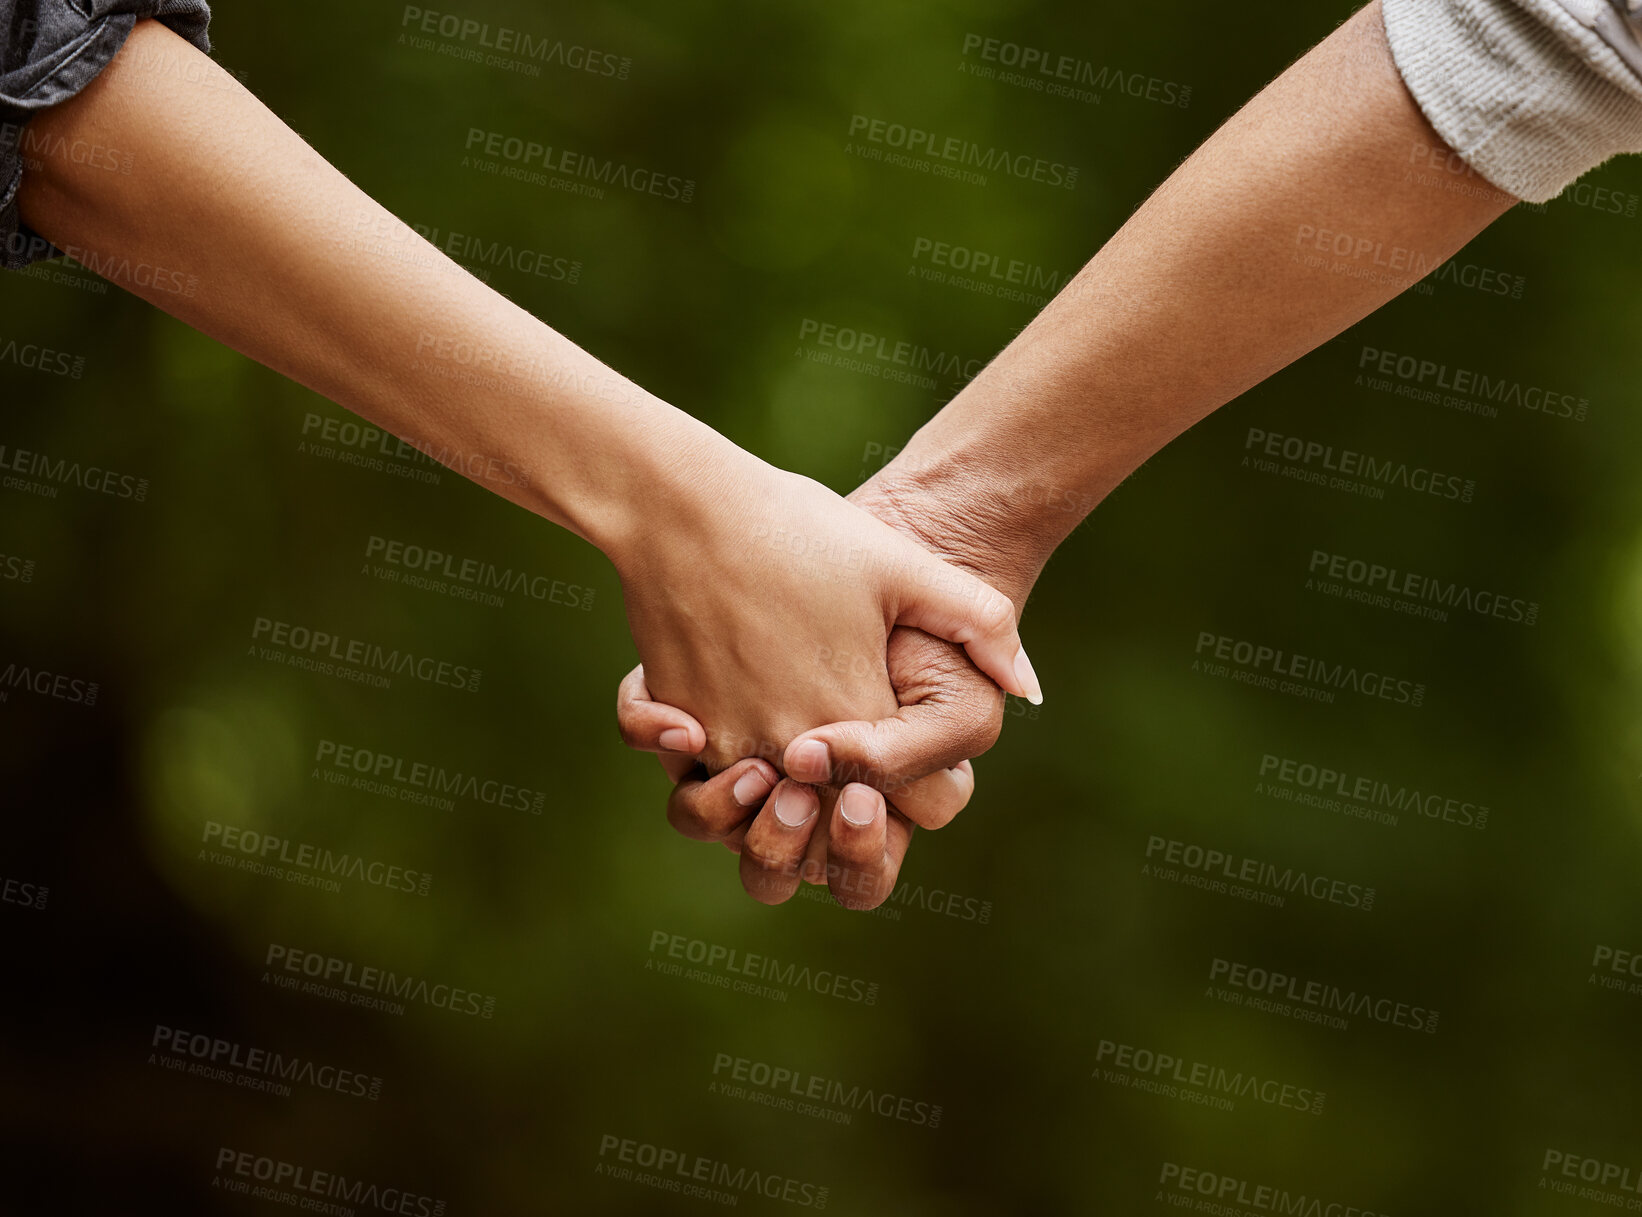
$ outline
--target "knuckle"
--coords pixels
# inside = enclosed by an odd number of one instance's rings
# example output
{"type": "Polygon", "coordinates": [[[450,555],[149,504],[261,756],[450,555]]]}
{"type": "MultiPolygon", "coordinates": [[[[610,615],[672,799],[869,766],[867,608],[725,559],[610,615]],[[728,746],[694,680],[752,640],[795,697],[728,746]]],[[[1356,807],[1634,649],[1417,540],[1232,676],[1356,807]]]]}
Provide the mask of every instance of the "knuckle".
{"type": "Polygon", "coordinates": [[[692,821],[688,818],[675,813],[669,813],[667,818],[670,825],[678,834],[689,840],[710,843],[720,838],[716,835],[708,831],[701,825],[692,821]]]}
{"type": "Polygon", "coordinates": [[[887,874],[881,864],[877,866],[830,862],[827,868],[827,884],[834,899],[847,908],[858,910],[868,910],[876,907],[886,899],[893,886],[893,877],[887,874]]]}
{"type": "Polygon", "coordinates": [[[981,592],[978,613],[981,621],[990,632],[1006,632],[1014,628],[1016,619],[1015,605],[1011,599],[988,585],[983,585],[985,590],[981,592]]]}
{"type": "Polygon", "coordinates": [[[759,903],[772,906],[784,903],[796,892],[796,884],[784,884],[774,883],[755,877],[749,877],[744,870],[742,877],[742,885],[747,894],[759,903]]]}
{"type": "Polygon", "coordinates": [[[968,800],[949,778],[937,773],[897,797],[897,809],[910,821],[919,827],[936,830],[946,826],[964,809],[968,800]]]}
{"type": "Polygon", "coordinates": [[[870,731],[852,731],[839,735],[834,743],[835,753],[830,784],[839,787],[855,781],[878,787],[889,765],[884,743],[876,733],[870,731]]]}
{"type": "Polygon", "coordinates": [[[775,875],[797,877],[801,860],[776,847],[760,833],[754,831],[747,834],[741,853],[743,874],[750,870],[766,876],[775,875]]]}
{"type": "Polygon", "coordinates": [[[692,840],[709,842],[719,839],[722,835],[709,830],[707,826],[690,814],[670,808],[667,818],[670,825],[681,835],[692,840]]]}
{"type": "Polygon", "coordinates": [[[882,844],[857,837],[852,833],[849,837],[839,836],[834,839],[828,852],[828,872],[830,877],[835,869],[842,873],[867,872],[882,862],[882,844]]]}
{"type": "Polygon", "coordinates": [[[926,810],[924,815],[915,821],[920,826],[934,831],[946,827],[963,811],[967,801],[954,798],[948,801],[934,801],[926,810]]]}
{"type": "Polygon", "coordinates": [[[739,821],[739,817],[728,815],[726,809],[701,796],[700,786],[690,792],[676,787],[668,805],[668,820],[681,833],[696,840],[717,841],[734,829],[739,821]]]}
{"type": "Polygon", "coordinates": [[[970,759],[983,753],[995,745],[1002,733],[1004,714],[1004,699],[1001,691],[986,678],[977,674],[978,679],[969,683],[955,696],[945,702],[943,733],[955,760],[970,759]]]}

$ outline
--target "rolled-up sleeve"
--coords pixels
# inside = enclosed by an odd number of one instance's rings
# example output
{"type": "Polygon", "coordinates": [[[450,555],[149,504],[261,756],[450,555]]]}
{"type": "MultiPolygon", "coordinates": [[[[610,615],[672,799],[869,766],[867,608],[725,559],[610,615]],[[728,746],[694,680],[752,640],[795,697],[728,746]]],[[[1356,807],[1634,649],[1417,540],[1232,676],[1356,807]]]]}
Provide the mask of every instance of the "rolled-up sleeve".
{"type": "Polygon", "coordinates": [[[1586,172],[1617,154],[1642,151],[1642,19],[1632,15],[1625,0],[1381,0],[1386,32],[1400,74],[1432,127],[1472,168],[1497,187],[1529,202],[1548,201],[1586,172]]]}

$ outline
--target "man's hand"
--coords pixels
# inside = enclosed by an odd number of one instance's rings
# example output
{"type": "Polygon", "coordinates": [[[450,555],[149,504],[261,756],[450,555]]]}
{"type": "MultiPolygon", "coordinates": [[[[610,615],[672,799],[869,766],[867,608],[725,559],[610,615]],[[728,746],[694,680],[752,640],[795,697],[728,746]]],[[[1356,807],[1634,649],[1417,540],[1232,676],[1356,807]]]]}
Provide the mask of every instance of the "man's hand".
{"type": "Polygon", "coordinates": [[[667,803],[668,820],[684,837],[722,843],[741,856],[740,872],[744,888],[763,903],[781,903],[793,895],[801,880],[827,884],[836,899],[849,908],[875,908],[892,891],[914,826],[941,827],[964,809],[974,789],[973,768],[964,753],[980,753],[997,738],[1003,697],[994,684],[970,665],[960,648],[902,627],[893,632],[886,653],[890,680],[902,704],[895,713],[876,722],[844,722],[806,733],[809,749],[789,747],[783,760],[788,779],[766,758],[743,758],[710,778],[695,759],[707,737],[699,724],[682,710],[651,700],[640,666],[623,681],[618,696],[618,718],[624,741],[638,750],[655,751],[675,785],[667,803]],[[915,756],[925,756],[909,771],[901,763],[915,756]]]}
{"type": "MultiPolygon", "coordinates": [[[[826,883],[837,901],[852,909],[876,908],[892,891],[914,827],[940,828],[963,810],[974,790],[974,772],[969,760],[995,743],[1002,724],[1003,694],[969,660],[962,649],[913,629],[897,628],[890,637],[885,660],[900,708],[879,720],[842,721],[802,732],[780,758],[788,781],[768,758],[746,758],[709,777],[694,760],[705,746],[706,734],[689,714],[651,699],[640,667],[626,678],[618,695],[618,721],[628,746],[659,753],[664,768],[677,784],[668,801],[668,819],[685,837],[722,843],[741,855],[741,878],[749,893],[766,903],[780,903],[795,893],[799,882],[826,883]]],[[[902,482],[885,472],[862,486],[849,499],[949,562],[990,582],[1021,605],[1041,566],[1010,530],[1008,504],[981,490],[963,504],[927,492],[912,480],[902,482]]]]}

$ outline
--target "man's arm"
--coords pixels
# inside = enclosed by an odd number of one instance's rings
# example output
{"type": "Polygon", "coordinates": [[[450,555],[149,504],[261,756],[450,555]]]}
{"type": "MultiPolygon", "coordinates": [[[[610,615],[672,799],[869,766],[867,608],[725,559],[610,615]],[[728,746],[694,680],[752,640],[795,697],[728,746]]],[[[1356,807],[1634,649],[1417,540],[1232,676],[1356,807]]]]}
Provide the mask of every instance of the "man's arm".
{"type": "Polygon", "coordinates": [[[1029,326],[873,479],[896,503],[949,502],[963,505],[956,550],[978,567],[997,566],[999,550],[1011,555],[1000,588],[1019,597],[1035,580],[1048,556],[1092,508],[1147,458],[1203,417],[1351,325],[1433,271],[1517,200],[1473,178],[1464,193],[1433,189],[1409,171],[1418,153],[1444,147],[1404,87],[1390,53],[1376,0],[1265,88],[1177,169],[1029,326]]]}
{"type": "MultiPolygon", "coordinates": [[[[1145,460],[1192,424],[1368,314],[1434,269],[1517,200],[1477,180],[1471,193],[1432,190],[1408,172],[1416,153],[1446,150],[1404,87],[1390,53],[1375,0],[1263,90],[1176,170],[1029,326],[851,499],[944,558],[979,575],[1022,606],[1053,550],[1110,491],[1145,460]]],[[[939,695],[877,722],[840,722],[799,735],[784,755],[787,774],[798,781],[828,782],[839,772],[887,789],[886,776],[927,771],[930,757],[950,765],[959,729],[971,727],[984,707],[998,723],[997,693],[966,663],[946,675],[939,695]]],[[[721,832],[755,814],[734,802],[729,783],[717,780],[681,784],[670,812],[675,824],[712,825],[721,832]]],[[[815,837],[774,831],[766,809],[748,830],[783,844],[770,866],[817,857],[815,837]]],[[[619,708],[631,734],[655,747],[661,724],[678,725],[653,706],[625,703],[619,708]]],[[[901,862],[895,853],[874,871],[886,896],[901,862]]],[[[931,663],[951,648],[925,640],[931,663]]]]}

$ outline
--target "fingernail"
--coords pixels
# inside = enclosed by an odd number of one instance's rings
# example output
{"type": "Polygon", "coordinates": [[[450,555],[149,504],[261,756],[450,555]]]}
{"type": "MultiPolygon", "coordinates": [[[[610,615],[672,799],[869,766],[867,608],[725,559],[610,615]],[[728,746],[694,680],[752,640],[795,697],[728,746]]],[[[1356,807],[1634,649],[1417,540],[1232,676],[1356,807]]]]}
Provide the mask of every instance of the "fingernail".
{"type": "Polygon", "coordinates": [[[774,808],[776,817],[780,823],[789,828],[797,828],[803,826],[815,813],[817,805],[816,801],[806,797],[803,792],[788,784],[777,793],[774,808]]]}
{"type": "Polygon", "coordinates": [[[830,754],[827,745],[819,740],[809,740],[800,744],[794,754],[794,763],[804,773],[806,781],[817,782],[825,782],[831,778],[830,754]]]}
{"type": "Polygon", "coordinates": [[[868,791],[854,786],[846,788],[841,796],[840,809],[843,818],[851,824],[861,828],[870,825],[877,813],[877,802],[868,791]]]}
{"type": "Polygon", "coordinates": [[[662,731],[658,739],[661,748],[667,751],[686,752],[690,751],[690,732],[686,729],[676,727],[662,731]]]}
{"type": "Polygon", "coordinates": [[[744,774],[735,782],[732,792],[737,804],[746,807],[750,807],[762,801],[770,791],[772,785],[761,769],[754,767],[744,774]]]}
{"type": "Polygon", "coordinates": [[[1042,689],[1032,665],[1023,647],[1018,651],[1014,666],[1016,678],[1026,692],[1026,698],[1032,705],[1041,705],[1043,701],[1042,689]]]}

